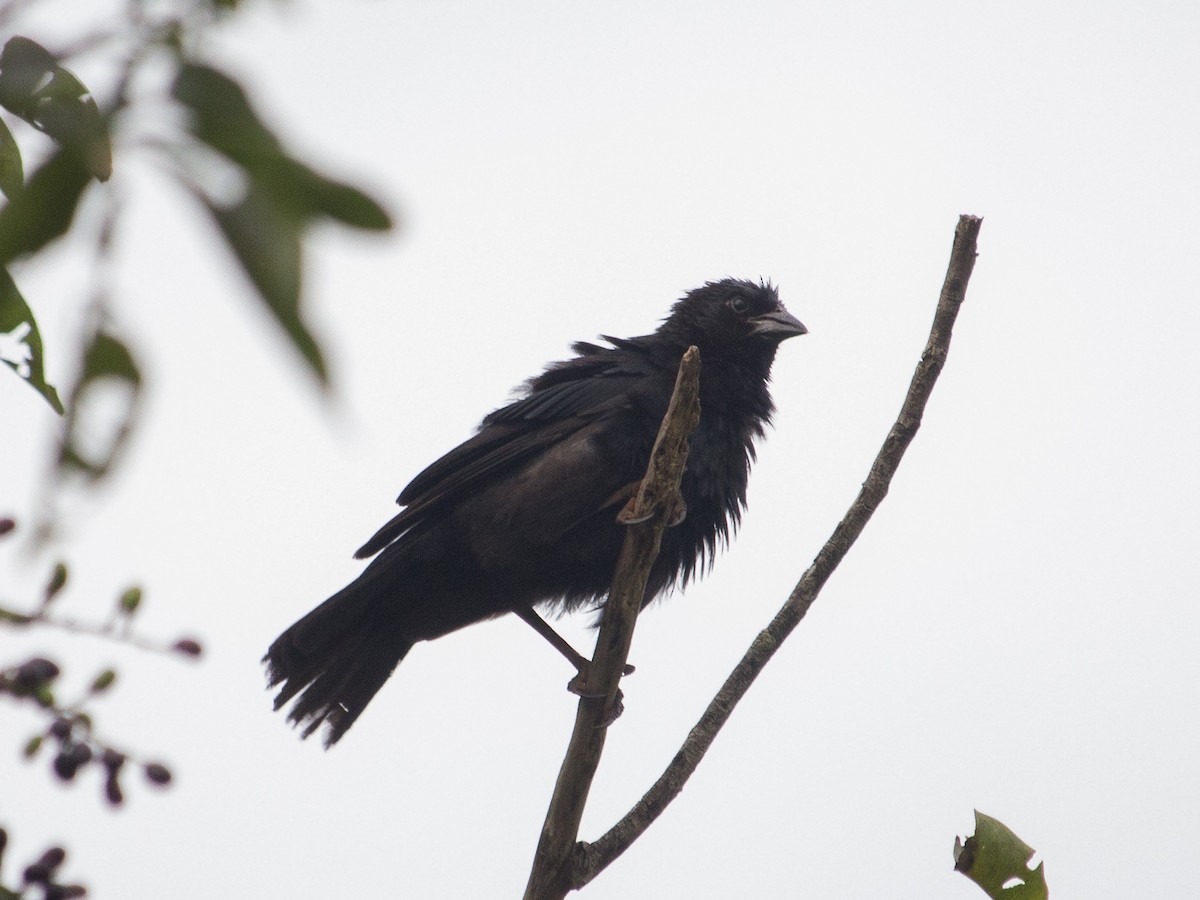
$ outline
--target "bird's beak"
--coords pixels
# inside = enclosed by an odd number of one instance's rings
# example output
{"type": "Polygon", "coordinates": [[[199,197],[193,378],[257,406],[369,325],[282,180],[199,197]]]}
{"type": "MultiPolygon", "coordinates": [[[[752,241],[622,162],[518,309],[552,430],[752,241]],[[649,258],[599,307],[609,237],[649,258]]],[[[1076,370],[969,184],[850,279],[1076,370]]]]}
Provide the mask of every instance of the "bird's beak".
{"type": "Polygon", "coordinates": [[[808,334],[807,328],[794,316],[781,306],[774,311],[754,317],[750,320],[753,324],[752,334],[770,336],[776,340],[781,341],[793,336],[808,334]]]}

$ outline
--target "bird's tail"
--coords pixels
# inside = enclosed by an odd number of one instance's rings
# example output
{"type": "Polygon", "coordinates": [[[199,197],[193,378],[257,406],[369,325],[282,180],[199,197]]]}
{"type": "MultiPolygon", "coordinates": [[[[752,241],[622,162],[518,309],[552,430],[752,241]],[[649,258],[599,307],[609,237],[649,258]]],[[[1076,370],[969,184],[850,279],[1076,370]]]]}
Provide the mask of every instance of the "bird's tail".
{"type": "Polygon", "coordinates": [[[381,597],[369,580],[360,578],[307,614],[280,635],[264,656],[270,686],[282,685],[274,703],[276,711],[295,698],[287,719],[303,728],[303,737],[308,737],[324,723],[328,726],[324,744],[329,748],[343,736],[414,644],[400,632],[391,604],[381,597]]]}

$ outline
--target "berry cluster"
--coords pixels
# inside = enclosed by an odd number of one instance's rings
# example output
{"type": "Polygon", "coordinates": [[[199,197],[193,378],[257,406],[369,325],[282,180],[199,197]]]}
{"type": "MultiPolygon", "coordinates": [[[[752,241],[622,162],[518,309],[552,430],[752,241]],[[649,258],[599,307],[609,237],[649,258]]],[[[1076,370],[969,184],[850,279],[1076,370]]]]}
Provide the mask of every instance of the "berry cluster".
{"type": "MultiPolygon", "coordinates": [[[[40,889],[43,900],[69,900],[86,896],[87,890],[84,886],[77,884],[63,884],[58,881],[59,876],[58,871],[66,859],[66,852],[60,847],[50,847],[35,861],[24,868],[22,886],[19,892],[0,885],[0,897],[25,898],[30,889],[40,889]]],[[[0,864],[2,864],[4,852],[7,846],[8,835],[4,829],[0,827],[0,864]]]]}
{"type": "MultiPolygon", "coordinates": [[[[66,782],[72,782],[81,769],[91,764],[97,764],[105,771],[104,794],[109,803],[120,806],[125,798],[119,778],[130,760],[128,754],[110,746],[96,737],[90,716],[74,708],[60,708],[55,704],[53,688],[60,668],[52,661],[37,656],[0,674],[0,694],[6,693],[18,699],[29,699],[55,715],[44,734],[36,735],[27,742],[24,753],[28,759],[36,756],[48,741],[57,747],[52,762],[52,768],[57,777],[66,782]]],[[[158,762],[137,762],[147,781],[154,786],[164,786],[170,783],[173,776],[169,768],[158,762]]],[[[112,670],[104,670],[93,682],[89,693],[94,694],[107,689],[116,678],[112,670]]]]}

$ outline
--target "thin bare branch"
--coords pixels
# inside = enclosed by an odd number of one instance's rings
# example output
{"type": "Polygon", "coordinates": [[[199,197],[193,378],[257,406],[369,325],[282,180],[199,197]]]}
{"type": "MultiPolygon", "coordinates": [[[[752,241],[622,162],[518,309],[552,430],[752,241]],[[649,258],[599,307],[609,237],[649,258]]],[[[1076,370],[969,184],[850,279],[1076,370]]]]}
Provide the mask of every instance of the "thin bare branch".
{"type": "Polygon", "coordinates": [[[618,518],[630,523],[602,617],[595,653],[583,681],[576,721],[541,834],[525,896],[526,900],[561,900],[572,887],[573,859],[581,817],[605,740],[607,726],[619,711],[618,683],[626,661],[651,566],[658,555],[661,536],[678,507],[676,500],[687,454],[687,441],[699,421],[699,350],[693,346],[683,355],[672,398],[651,454],[649,466],[636,496],[618,518]]]}
{"type": "Polygon", "coordinates": [[[976,241],[983,219],[963,214],[956,229],[950,261],[929,337],[896,421],[889,432],[854,503],[771,623],[760,633],[725,682],[662,775],[629,813],[595,843],[578,843],[572,862],[569,886],[574,890],[588,883],[632,844],[678,795],[734,709],[767,662],[803,618],[830,575],[848,551],[888,492],[890,482],[921,421],[923,411],[947,356],[953,325],[963,299],[976,257],[976,241]]]}

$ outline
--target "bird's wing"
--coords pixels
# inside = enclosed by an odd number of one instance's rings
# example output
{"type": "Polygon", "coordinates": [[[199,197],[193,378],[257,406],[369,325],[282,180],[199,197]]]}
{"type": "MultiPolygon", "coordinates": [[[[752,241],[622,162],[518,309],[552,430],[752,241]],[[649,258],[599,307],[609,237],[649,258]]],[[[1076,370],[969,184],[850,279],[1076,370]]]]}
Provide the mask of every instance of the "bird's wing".
{"type": "Polygon", "coordinates": [[[374,554],[433,513],[462,498],[478,492],[532,458],[565,441],[571,435],[590,424],[630,408],[632,391],[653,369],[645,359],[622,359],[628,355],[585,345],[597,353],[564,362],[531,381],[529,395],[486,416],[479,432],[420,472],[401,493],[397,501],[406,506],[354,554],[361,559],[374,554]]]}

